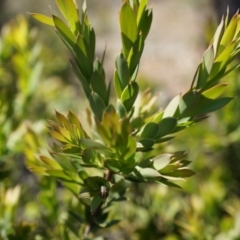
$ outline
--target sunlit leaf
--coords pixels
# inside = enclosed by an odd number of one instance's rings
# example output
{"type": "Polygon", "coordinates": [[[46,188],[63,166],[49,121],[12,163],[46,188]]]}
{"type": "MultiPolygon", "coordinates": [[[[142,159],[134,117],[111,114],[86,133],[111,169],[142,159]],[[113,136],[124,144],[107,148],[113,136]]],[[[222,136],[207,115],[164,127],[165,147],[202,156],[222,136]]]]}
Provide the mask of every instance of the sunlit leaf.
{"type": "Polygon", "coordinates": [[[152,168],[141,168],[137,166],[136,168],[139,174],[144,178],[158,178],[162,176],[159,173],[159,172],[152,168]]]}
{"type": "Polygon", "coordinates": [[[229,84],[221,84],[217,85],[207,90],[202,93],[203,96],[210,99],[214,99],[218,97],[223,94],[226,89],[226,86],[229,84]]]}
{"type": "Polygon", "coordinates": [[[164,154],[163,154],[154,158],[153,161],[153,165],[155,169],[159,171],[160,170],[167,166],[170,162],[171,160],[172,154],[166,154],[168,153],[164,154]]]}
{"type": "Polygon", "coordinates": [[[163,114],[163,117],[161,118],[172,117],[175,115],[175,114],[177,110],[179,103],[181,99],[181,97],[182,96],[178,95],[174,97],[170,102],[166,108],[163,114]]]}
{"type": "Polygon", "coordinates": [[[37,20],[45,24],[52,26],[54,26],[54,24],[53,19],[47,16],[41,14],[35,13],[30,13],[31,16],[37,20]]]}
{"type": "Polygon", "coordinates": [[[137,97],[139,89],[138,84],[136,82],[132,82],[128,85],[127,86],[122,93],[121,98],[121,100],[127,111],[130,111],[137,97]]]}
{"type": "Polygon", "coordinates": [[[75,41],[75,37],[68,27],[63,21],[62,19],[54,15],[53,16],[53,21],[56,28],[58,32],[61,36],[68,44],[72,48],[74,48],[75,41]]]}
{"type": "Polygon", "coordinates": [[[54,169],[59,169],[59,170],[63,168],[58,164],[58,162],[53,159],[50,158],[42,155],[38,157],[40,158],[40,160],[44,163],[50,167],[54,169]]]}
{"type": "Polygon", "coordinates": [[[222,49],[223,49],[232,41],[236,31],[237,25],[238,20],[239,22],[238,14],[235,14],[228,25],[225,31],[224,32],[223,36],[220,42],[220,52],[221,50],[222,49]]]}
{"type": "Polygon", "coordinates": [[[120,20],[120,29],[121,27],[123,45],[127,47],[126,48],[124,52],[125,57],[129,56],[128,55],[129,50],[130,50],[128,41],[133,42],[131,43],[135,42],[135,41],[137,37],[137,24],[135,14],[133,10],[127,2],[126,2],[122,5],[119,16],[120,20]]]}

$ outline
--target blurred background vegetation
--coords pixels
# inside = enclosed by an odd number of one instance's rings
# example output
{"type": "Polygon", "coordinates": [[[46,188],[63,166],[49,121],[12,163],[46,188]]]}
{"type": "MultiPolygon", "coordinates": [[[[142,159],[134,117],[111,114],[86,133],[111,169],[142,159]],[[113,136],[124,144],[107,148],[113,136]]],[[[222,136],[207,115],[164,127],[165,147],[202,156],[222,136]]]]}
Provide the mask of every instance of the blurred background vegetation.
{"type": "MultiPolygon", "coordinates": [[[[49,4],[54,13],[55,6],[54,1],[12,0],[1,0],[0,5],[0,24],[1,28],[0,39],[0,240],[14,239],[18,240],[25,239],[78,239],[76,231],[79,227],[70,212],[81,211],[81,207],[71,193],[60,186],[55,180],[48,177],[38,177],[27,171],[36,154],[42,153],[51,140],[45,127],[48,119],[54,119],[54,109],[66,113],[69,108],[80,117],[87,106],[84,100],[80,85],[74,76],[68,62],[69,54],[51,29],[41,25],[29,17],[27,12],[41,12],[50,15],[49,4]]],[[[240,119],[240,72],[229,75],[231,82],[228,88],[228,94],[237,98],[226,107],[200,124],[182,132],[174,142],[164,146],[165,151],[187,150],[189,159],[193,160],[192,167],[198,174],[181,184],[183,190],[178,190],[160,185],[130,185],[127,195],[130,200],[117,205],[112,214],[122,219],[117,226],[98,232],[99,239],[130,239],[156,239],[173,240],[178,239],[195,240],[240,240],[240,119]]],[[[188,89],[198,62],[221,16],[229,5],[231,15],[238,7],[235,1],[202,0],[198,1],[157,0],[149,2],[153,4],[154,19],[141,64],[140,75],[142,89],[149,87],[155,93],[160,93],[160,106],[164,107],[167,101],[174,96],[188,89]]],[[[120,52],[120,39],[118,31],[118,11],[121,1],[107,0],[103,1],[87,0],[90,18],[97,34],[97,55],[101,56],[103,49],[107,44],[106,69],[107,75],[110,81],[114,68],[115,56],[120,52]]],[[[82,1],[78,1],[80,7],[82,1]]]]}

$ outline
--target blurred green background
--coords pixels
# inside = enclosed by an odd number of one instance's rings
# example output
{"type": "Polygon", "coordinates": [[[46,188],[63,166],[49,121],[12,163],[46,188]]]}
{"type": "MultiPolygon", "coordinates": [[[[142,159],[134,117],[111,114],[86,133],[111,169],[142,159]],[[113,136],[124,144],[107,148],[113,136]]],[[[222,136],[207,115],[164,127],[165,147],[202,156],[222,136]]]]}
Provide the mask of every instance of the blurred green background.
{"type": "MultiPolygon", "coordinates": [[[[81,211],[78,201],[54,179],[33,175],[28,169],[36,154],[45,153],[51,140],[46,129],[47,119],[54,119],[54,110],[65,113],[70,109],[82,119],[87,106],[79,83],[73,74],[68,61],[71,56],[61,43],[52,29],[42,25],[30,18],[27,12],[36,12],[49,14],[56,9],[54,1],[12,0],[1,0],[0,5],[0,23],[1,27],[0,44],[0,240],[23,239],[78,239],[75,232],[79,227],[67,210],[81,211]]],[[[228,94],[236,97],[229,105],[203,122],[183,132],[173,141],[163,146],[165,151],[187,150],[189,159],[193,161],[192,167],[198,174],[181,184],[183,190],[178,190],[160,185],[130,185],[127,195],[128,201],[117,204],[112,214],[123,220],[114,227],[102,230],[97,234],[105,239],[173,240],[178,239],[195,240],[240,240],[240,105],[239,101],[240,89],[240,73],[236,72],[223,81],[231,83],[228,88],[228,94]]],[[[154,19],[140,67],[139,79],[142,89],[150,87],[154,93],[160,95],[159,105],[162,109],[174,95],[187,91],[200,58],[210,39],[222,13],[227,11],[225,1],[156,0],[150,2],[153,6],[154,19]]],[[[103,49],[107,44],[106,71],[109,81],[112,77],[115,58],[120,50],[120,41],[118,23],[118,10],[122,1],[105,0],[105,1],[92,0],[88,2],[89,16],[97,34],[97,57],[101,56],[103,49]]],[[[230,5],[231,14],[237,6],[230,5]]],[[[78,1],[80,7],[82,2],[78,1]]]]}

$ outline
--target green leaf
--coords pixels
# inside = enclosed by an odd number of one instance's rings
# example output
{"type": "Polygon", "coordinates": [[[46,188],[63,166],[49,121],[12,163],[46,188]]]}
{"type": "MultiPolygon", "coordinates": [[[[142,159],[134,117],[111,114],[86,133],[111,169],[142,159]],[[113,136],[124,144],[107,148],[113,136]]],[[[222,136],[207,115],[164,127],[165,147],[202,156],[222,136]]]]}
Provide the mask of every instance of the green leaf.
{"type": "Polygon", "coordinates": [[[85,93],[87,97],[88,99],[91,93],[91,90],[88,82],[84,76],[83,75],[81,71],[75,63],[71,61],[71,64],[73,68],[74,72],[78,78],[81,83],[85,93]]]}
{"type": "Polygon", "coordinates": [[[137,38],[133,45],[132,46],[129,53],[127,60],[129,68],[129,71],[131,76],[131,80],[134,81],[135,81],[137,74],[139,66],[140,59],[144,48],[144,40],[142,34],[140,33],[137,38]]]}
{"type": "Polygon", "coordinates": [[[115,92],[117,93],[117,97],[120,98],[121,98],[121,95],[123,90],[122,88],[120,79],[118,75],[117,70],[115,70],[114,73],[114,82],[115,92]]]}
{"type": "Polygon", "coordinates": [[[136,166],[136,169],[139,174],[144,178],[160,178],[161,176],[158,171],[154,170],[156,169],[148,168],[143,168],[136,166]]]}
{"type": "Polygon", "coordinates": [[[67,118],[62,114],[57,111],[55,111],[55,113],[57,120],[61,125],[62,126],[69,130],[71,130],[71,128],[70,123],[69,123],[67,118]]]}
{"type": "Polygon", "coordinates": [[[133,119],[132,118],[131,125],[132,130],[133,129],[137,129],[141,128],[144,124],[145,123],[142,117],[137,117],[133,119]]]}
{"type": "Polygon", "coordinates": [[[214,99],[218,97],[223,94],[226,89],[226,86],[229,84],[221,84],[217,85],[203,92],[202,93],[203,96],[210,99],[214,99]]]}
{"type": "Polygon", "coordinates": [[[91,80],[91,86],[94,92],[96,92],[101,98],[104,102],[105,106],[109,105],[108,104],[108,94],[104,78],[102,76],[99,72],[95,71],[92,75],[91,80]]]}
{"type": "Polygon", "coordinates": [[[109,182],[105,179],[101,177],[97,176],[93,176],[95,177],[88,177],[88,178],[84,180],[85,185],[89,186],[91,189],[95,191],[100,189],[101,186],[105,186],[109,189],[110,187],[109,182]]]}
{"type": "Polygon", "coordinates": [[[94,163],[95,157],[95,156],[92,150],[90,149],[84,149],[82,152],[82,158],[85,163],[94,163]]]}
{"type": "Polygon", "coordinates": [[[223,17],[221,21],[221,22],[218,27],[214,35],[213,42],[214,55],[216,58],[218,50],[219,49],[219,45],[221,38],[221,37],[223,30],[224,22],[223,17]]]}
{"type": "Polygon", "coordinates": [[[216,76],[218,72],[220,72],[226,65],[230,58],[230,56],[232,53],[236,44],[235,40],[234,42],[233,40],[222,52],[216,59],[214,62],[209,78],[210,80],[209,80],[208,85],[213,82],[211,80],[215,75],[216,76]]]}
{"type": "Polygon", "coordinates": [[[178,108],[181,98],[181,97],[182,96],[178,95],[176,96],[172,99],[168,105],[165,110],[162,118],[171,117],[173,117],[175,114],[178,108]]]}
{"type": "Polygon", "coordinates": [[[203,56],[203,61],[206,68],[208,74],[210,73],[213,65],[214,59],[214,54],[213,47],[211,44],[205,52],[203,56]]]}
{"type": "Polygon", "coordinates": [[[56,0],[56,3],[58,7],[65,19],[68,19],[69,18],[68,13],[67,7],[66,4],[66,0],[56,0]]]}
{"type": "Polygon", "coordinates": [[[124,160],[126,160],[126,161],[134,156],[135,152],[136,152],[136,148],[137,144],[135,138],[131,136],[128,136],[127,150],[124,156],[124,160]]]}
{"type": "Polygon", "coordinates": [[[182,170],[177,170],[173,172],[163,174],[171,177],[175,177],[184,178],[190,177],[196,174],[195,173],[195,172],[189,169],[180,169],[182,170]]]}
{"type": "Polygon", "coordinates": [[[180,101],[179,106],[179,110],[181,117],[188,117],[191,112],[195,109],[199,102],[200,98],[200,94],[198,92],[192,91],[190,91],[183,95],[183,96],[181,100],[180,101]]]}
{"type": "Polygon", "coordinates": [[[162,119],[158,125],[159,125],[159,130],[156,137],[155,137],[156,139],[172,133],[176,127],[177,123],[177,120],[176,119],[171,117],[167,117],[167,118],[162,119]]]}
{"type": "Polygon", "coordinates": [[[156,142],[152,139],[148,139],[146,138],[142,139],[144,138],[140,139],[139,141],[144,147],[148,148],[152,147],[155,143],[156,142]]]}
{"type": "Polygon", "coordinates": [[[90,105],[95,115],[98,119],[100,121],[101,121],[103,112],[104,112],[105,106],[104,102],[103,101],[99,95],[97,93],[93,92],[92,92],[89,99],[90,105]]]}
{"type": "Polygon", "coordinates": [[[208,49],[205,52],[203,56],[203,60],[201,64],[200,65],[199,69],[197,85],[196,87],[197,89],[203,87],[207,81],[207,80],[212,68],[214,60],[214,54],[213,47],[210,45],[208,49]]]}
{"type": "Polygon", "coordinates": [[[58,132],[54,131],[50,131],[51,136],[57,140],[61,142],[69,143],[69,140],[67,139],[62,135],[58,132]]]}
{"type": "Polygon", "coordinates": [[[149,10],[145,10],[142,15],[141,19],[138,25],[138,32],[142,32],[143,38],[145,40],[149,32],[151,26],[153,14],[152,16],[152,9],[147,9],[149,10]]]}
{"type": "Polygon", "coordinates": [[[65,128],[60,127],[60,129],[59,127],[60,132],[64,137],[65,138],[71,142],[72,138],[70,132],[65,128]]]}
{"type": "Polygon", "coordinates": [[[77,175],[76,175],[69,171],[63,170],[48,169],[47,171],[46,169],[46,173],[47,173],[51,176],[59,179],[63,181],[73,182],[75,183],[82,184],[82,183],[77,175]]]}
{"type": "Polygon", "coordinates": [[[124,90],[122,93],[121,98],[121,100],[127,111],[130,111],[138,95],[139,88],[137,83],[135,82],[131,82],[124,90]]]}
{"type": "Polygon", "coordinates": [[[215,111],[223,107],[230,102],[233,98],[225,97],[224,98],[220,98],[207,101],[204,102],[204,104],[200,104],[191,114],[192,115],[199,115],[204,114],[215,111]]]}
{"type": "Polygon", "coordinates": [[[168,153],[164,154],[163,154],[154,158],[153,160],[153,164],[154,168],[158,171],[162,169],[168,165],[171,161],[172,154],[166,154],[168,153]]]}
{"type": "MultiPolygon", "coordinates": [[[[161,143],[169,141],[173,139],[174,137],[175,136],[171,136],[169,137],[162,137],[155,140],[155,143],[161,143]]],[[[175,130],[174,131],[175,133],[175,130]]]]}
{"type": "Polygon", "coordinates": [[[169,181],[169,180],[162,178],[157,182],[159,182],[165,185],[170,187],[174,187],[180,189],[182,188],[178,185],[169,181]]]}
{"type": "Polygon", "coordinates": [[[133,43],[136,40],[137,36],[137,24],[134,11],[133,10],[127,2],[126,2],[122,5],[119,16],[120,20],[120,27],[122,34],[122,36],[125,36],[122,39],[123,43],[123,47],[124,45],[126,49],[125,49],[124,53],[125,57],[127,57],[130,49],[127,46],[130,44],[129,43],[125,41],[129,41],[133,43]]]}
{"type": "Polygon", "coordinates": [[[154,139],[157,135],[159,130],[159,126],[158,124],[153,122],[150,122],[145,125],[143,130],[141,134],[141,138],[145,138],[154,139]]]}
{"type": "Polygon", "coordinates": [[[99,206],[100,206],[103,201],[103,200],[99,195],[95,195],[97,196],[94,196],[91,202],[91,210],[93,214],[99,206]]]}
{"type": "Polygon", "coordinates": [[[87,42],[86,41],[81,35],[78,35],[75,47],[75,52],[74,52],[76,60],[81,71],[85,77],[86,79],[90,79],[91,76],[93,72],[93,64],[92,60],[89,56],[90,52],[90,49],[87,42]]]}
{"type": "Polygon", "coordinates": [[[64,2],[66,2],[66,9],[68,13],[68,17],[67,19],[70,25],[71,30],[75,35],[76,36],[79,32],[80,31],[79,18],[78,13],[78,9],[74,1],[72,0],[68,0],[64,2]]]}
{"type": "Polygon", "coordinates": [[[71,123],[75,125],[79,131],[80,132],[80,136],[85,138],[86,137],[87,137],[86,133],[85,133],[79,120],[77,116],[70,111],[68,111],[67,117],[71,123]]]}
{"type": "Polygon", "coordinates": [[[72,50],[74,47],[75,41],[75,37],[73,33],[72,33],[68,27],[63,21],[62,19],[54,15],[53,16],[53,21],[56,28],[59,34],[65,41],[65,44],[66,42],[68,48],[72,51],[72,50]]]}
{"type": "Polygon", "coordinates": [[[223,36],[220,42],[220,49],[222,48],[224,49],[233,39],[236,31],[237,25],[237,24],[239,20],[238,14],[235,14],[231,20],[229,24],[224,32],[223,36]]]}
{"type": "Polygon", "coordinates": [[[44,167],[32,166],[28,168],[31,172],[41,175],[46,175],[46,170],[48,170],[44,167]]]}
{"type": "Polygon", "coordinates": [[[53,19],[47,16],[41,14],[35,13],[30,13],[31,16],[40,22],[41,22],[48,25],[53,26],[54,26],[54,24],[53,19]]]}
{"type": "Polygon", "coordinates": [[[117,100],[117,112],[120,117],[121,118],[122,118],[126,117],[127,113],[126,109],[122,103],[118,98],[117,100]]]}
{"type": "Polygon", "coordinates": [[[175,171],[181,167],[181,164],[170,164],[166,166],[159,171],[161,175],[162,174],[163,174],[175,171]]]}
{"type": "Polygon", "coordinates": [[[87,148],[98,150],[102,149],[107,150],[106,146],[101,143],[94,141],[90,139],[81,139],[80,142],[87,148]]]}
{"type": "Polygon", "coordinates": [[[140,3],[137,15],[137,25],[139,25],[140,21],[145,10],[148,3],[148,0],[141,0],[140,3]]]}
{"type": "MultiPolygon", "coordinates": [[[[89,53],[88,53],[90,61],[93,62],[95,57],[95,40],[96,42],[95,32],[94,30],[90,25],[89,30],[89,39],[88,43],[89,47],[89,53]]],[[[103,66],[103,61],[102,64],[103,66]]],[[[104,75],[103,76],[104,78],[104,75]]]]}
{"type": "Polygon", "coordinates": [[[54,169],[59,169],[59,170],[63,168],[58,164],[58,162],[53,159],[49,158],[50,157],[42,156],[43,155],[39,156],[40,160],[44,163],[50,167],[54,169]]]}
{"type": "Polygon", "coordinates": [[[121,88],[122,90],[129,84],[130,78],[128,67],[127,61],[126,60],[123,54],[121,53],[117,58],[115,63],[118,76],[121,84],[121,88]]]}
{"type": "Polygon", "coordinates": [[[120,172],[121,168],[121,166],[120,162],[116,160],[111,160],[112,159],[108,160],[105,160],[104,163],[107,168],[111,171],[116,173],[120,172]]]}

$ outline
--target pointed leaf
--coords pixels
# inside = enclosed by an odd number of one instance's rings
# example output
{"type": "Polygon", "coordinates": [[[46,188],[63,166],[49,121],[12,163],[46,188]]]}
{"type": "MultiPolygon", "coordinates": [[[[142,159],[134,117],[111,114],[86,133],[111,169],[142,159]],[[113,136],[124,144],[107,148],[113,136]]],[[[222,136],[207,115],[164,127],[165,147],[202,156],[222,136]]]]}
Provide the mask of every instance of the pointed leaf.
{"type": "Polygon", "coordinates": [[[50,133],[52,136],[52,137],[61,142],[65,142],[67,143],[70,141],[67,139],[62,135],[58,132],[54,131],[50,131],[50,133]]]}
{"type": "Polygon", "coordinates": [[[121,89],[124,89],[128,84],[130,80],[129,70],[128,69],[128,65],[126,60],[123,54],[122,53],[117,57],[116,61],[115,65],[116,65],[117,74],[118,74],[121,85],[121,89]]]}
{"type": "Polygon", "coordinates": [[[71,48],[74,48],[75,41],[75,37],[68,27],[63,21],[63,20],[58,17],[54,15],[53,16],[53,21],[56,28],[61,37],[66,41],[69,46],[71,46],[71,48]]]}
{"type": "Polygon", "coordinates": [[[171,161],[172,154],[163,154],[159,156],[158,156],[153,159],[153,165],[155,169],[159,171],[160,170],[167,166],[171,161]]]}
{"type": "Polygon", "coordinates": [[[94,92],[96,92],[103,100],[106,106],[108,105],[108,94],[104,78],[102,76],[99,72],[95,71],[92,75],[91,80],[91,86],[94,92]]]}
{"type": "Polygon", "coordinates": [[[201,105],[194,110],[191,114],[192,115],[199,115],[204,114],[215,111],[223,107],[230,102],[233,98],[225,97],[224,98],[220,98],[212,100],[202,105],[201,105]]]}
{"type": "Polygon", "coordinates": [[[141,19],[138,25],[138,29],[139,33],[141,30],[143,37],[144,41],[145,40],[149,32],[151,26],[153,14],[152,16],[152,9],[147,9],[149,10],[145,10],[142,15],[141,19]]]}
{"type": "Polygon", "coordinates": [[[210,99],[214,99],[218,97],[223,94],[226,89],[227,85],[228,84],[221,84],[217,85],[207,90],[202,93],[203,96],[210,99]]]}
{"type": "Polygon", "coordinates": [[[238,16],[238,14],[235,14],[231,20],[229,24],[224,32],[223,36],[220,43],[220,48],[222,47],[224,48],[233,40],[237,26],[237,23],[239,19],[238,16]]]}
{"type": "Polygon", "coordinates": [[[159,126],[158,124],[153,122],[150,122],[146,124],[141,134],[141,138],[145,138],[154,139],[157,135],[159,130],[159,126]]]}
{"type": "Polygon", "coordinates": [[[100,121],[101,121],[103,112],[104,112],[105,106],[104,102],[103,101],[99,95],[97,93],[93,92],[92,92],[89,99],[90,103],[90,105],[95,115],[98,119],[100,121]]]}
{"type": "Polygon", "coordinates": [[[31,16],[40,22],[41,22],[48,25],[53,26],[54,26],[54,24],[53,19],[47,16],[41,14],[35,13],[30,13],[31,16]]]}
{"type": "Polygon", "coordinates": [[[121,168],[121,165],[119,161],[115,160],[105,160],[104,163],[107,168],[111,171],[116,173],[120,172],[121,168]]]}
{"type": "Polygon", "coordinates": [[[89,98],[91,91],[89,84],[85,77],[83,75],[81,71],[75,63],[71,61],[71,64],[73,68],[75,74],[81,83],[85,93],[88,98],[89,98]]]}
{"type": "Polygon", "coordinates": [[[167,117],[167,118],[162,119],[158,125],[159,125],[159,130],[157,136],[155,137],[156,139],[172,133],[176,127],[177,123],[177,120],[176,119],[171,117],[167,117]]]}
{"type": "Polygon", "coordinates": [[[53,159],[49,158],[50,157],[42,156],[43,155],[39,156],[40,160],[44,163],[50,167],[54,169],[60,169],[58,170],[62,169],[60,165],[59,166],[58,162],[53,159]]]}
{"type": "Polygon", "coordinates": [[[117,100],[117,112],[120,117],[120,118],[124,118],[127,114],[127,113],[126,109],[122,103],[118,98],[117,100]]]}
{"type": "Polygon", "coordinates": [[[181,99],[181,97],[182,96],[178,95],[176,96],[172,99],[168,105],[165,110],[162,118],[171,117],[173,117],[175,114],[177,110],[179,103],[181,99]]]}
{"type": "Polygon", "coordinates": [[[223,30],[224,23],[223,18],[222,18],[221,22],[218,27],[214,35],[213,42],[214,55],[216,58],[218,50],[219,49],[219,45],[221,38],[221,37],[223,30]]]}
{"type": "Polygon", "coordinates": [[[127,111],[130,111],[137,97],[139,89],[138,84],[135,82],[131,82],[124,90],[122,93],[121,98],[121,100],[127,111]]]}
{"type": "Polygon", "coordinates": [[[161,176],[158,171],[154,170],[156,169],[148,168],[141,168],[137,166],[136,169],[140,175],[144,178],[157,178],[161,177],[161,176]]]}
{"type": "Polygon", "coordinates": [[[189,169],[180,169],[182,170],[177,170],[173,172],[169,173],[168,173],[163,174],[171,177],[175,177],[184,178],[190,177],[196,174],[195,173],[195,172],[189,169]]]}
{"type": "Polygon", "coordinates": [[[145,147],[148,148],[152,147],[155,143],[156,142],[152,139],[145,138],[143,139],[143,138],[138,141],[145,147]]]}
{"type": "Polygon", "coordinates": [[[114,82],[115,92],[117,93],[117,97],[120,98],[121,98],[122,91],[123,91],[121,82],[117,72],[117,70],[115,70],[114,73],[114,82]]]}
{"type": "Polygon", "coordinates": [[[100,206],[103,201],[103,199],[98,195],[94,196],[94,197],[91,203],[91,210],[93,214],[99,206],[100,206]]]}
{"type": "Polygon", "coordinates": [[[119,18],[120,16],[120,25],[121,31],[129,40],[133,42],[136,40],[137,34],[137,25],[134,11],[133,10],[127,2],[125,2],[122,6],[121,8],[119,18]]]}
{"type": "Polygon", "coordinates": [[[198,104],[200,99],[200,94],[198,92],[192,91],[190,91],[183,95],[183,96],[181,100],[180,99],[179,107],[179,111],[181,115],[181,117],[185,117],[189,116],[190,112],[194,110],[198,104]]]}

